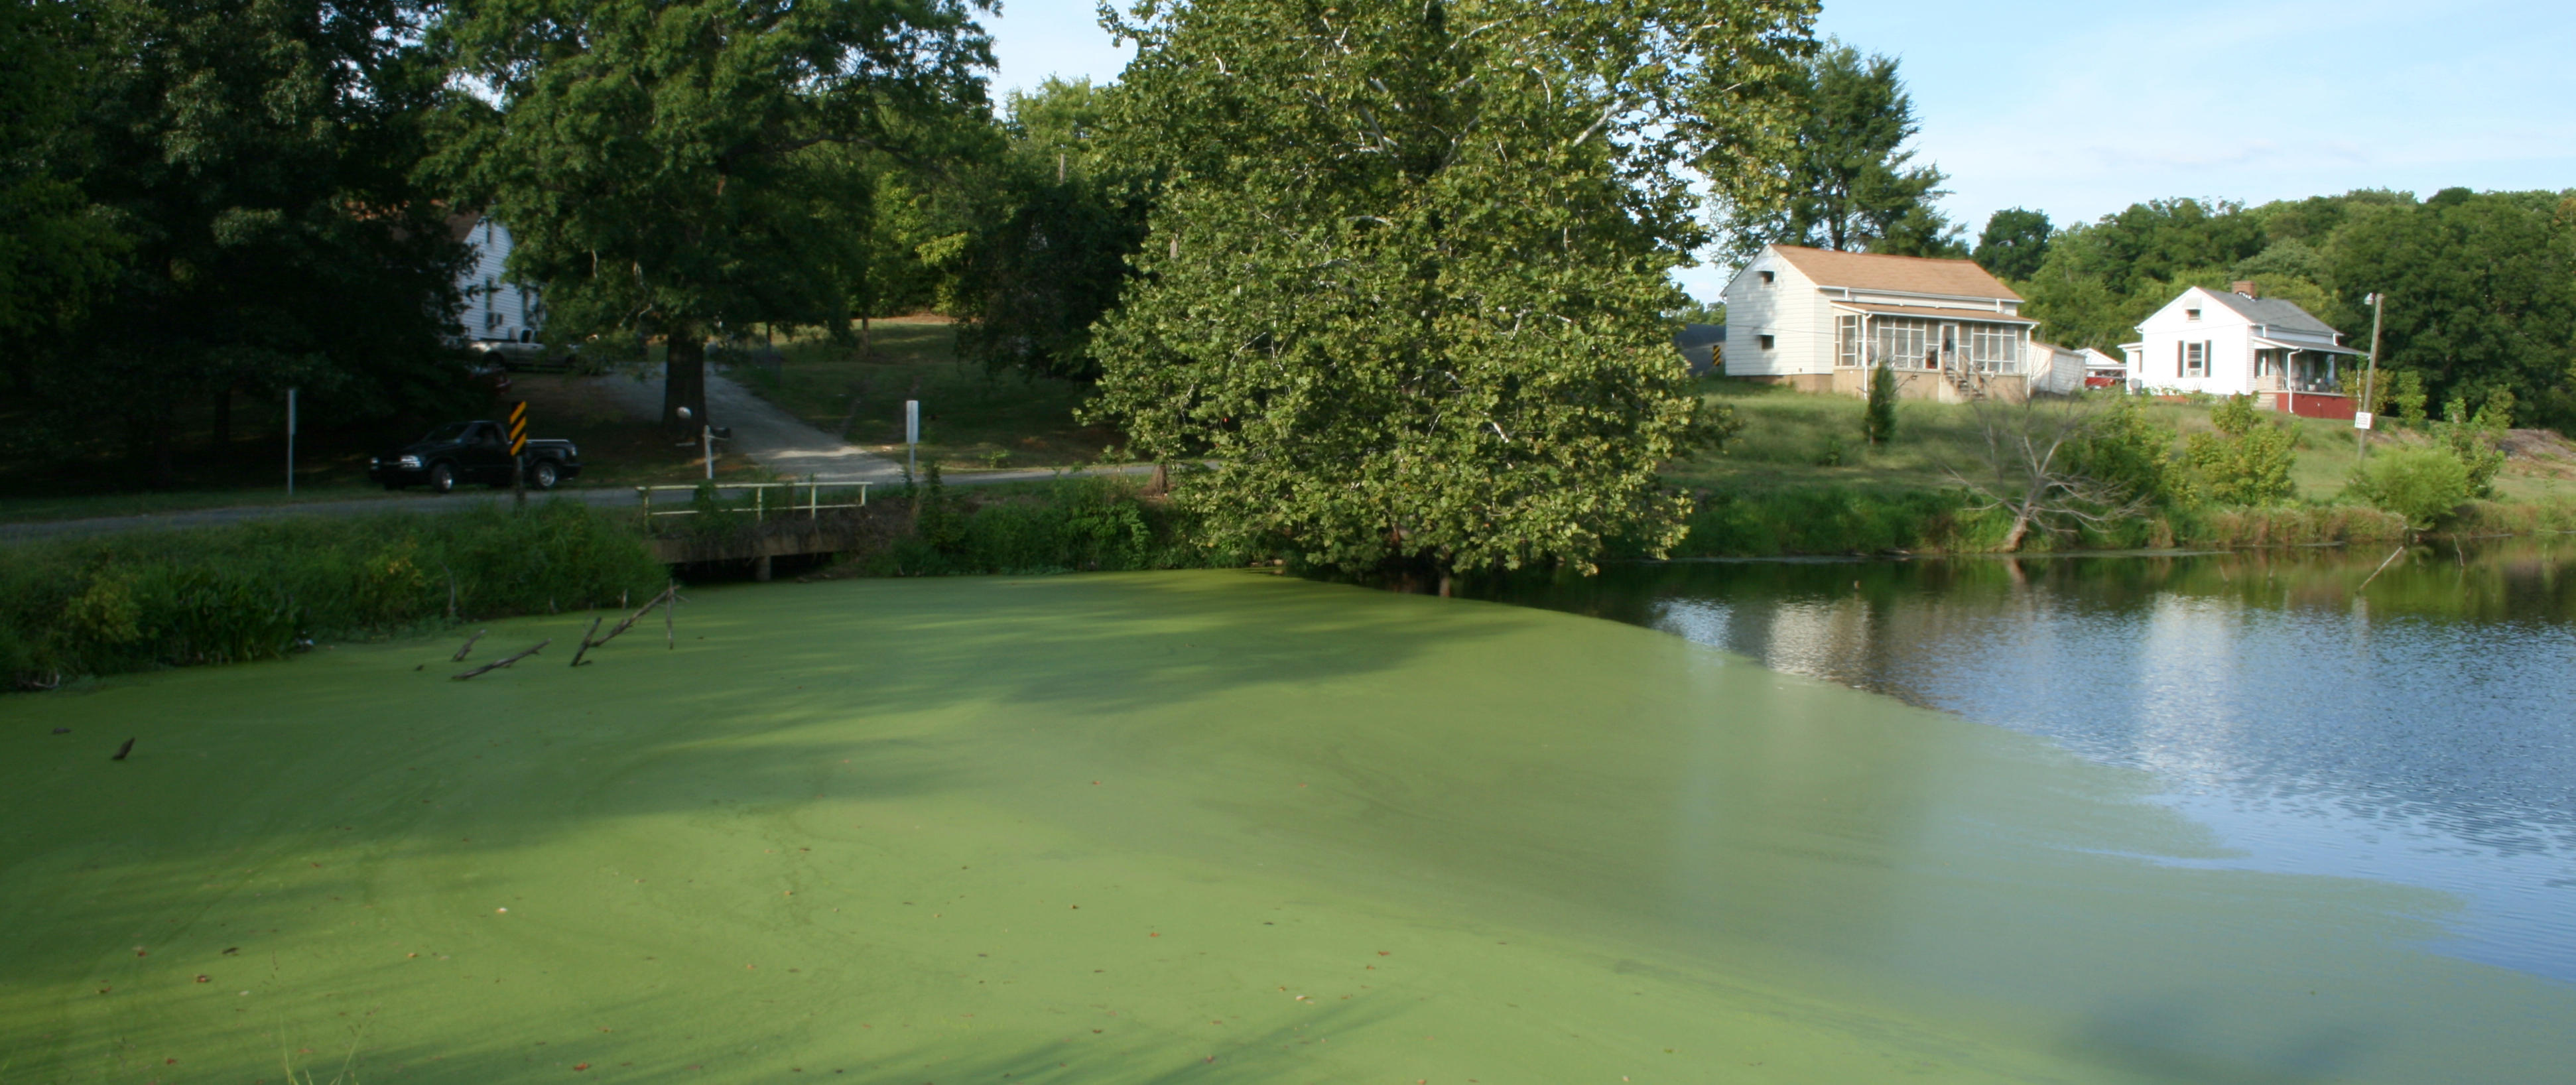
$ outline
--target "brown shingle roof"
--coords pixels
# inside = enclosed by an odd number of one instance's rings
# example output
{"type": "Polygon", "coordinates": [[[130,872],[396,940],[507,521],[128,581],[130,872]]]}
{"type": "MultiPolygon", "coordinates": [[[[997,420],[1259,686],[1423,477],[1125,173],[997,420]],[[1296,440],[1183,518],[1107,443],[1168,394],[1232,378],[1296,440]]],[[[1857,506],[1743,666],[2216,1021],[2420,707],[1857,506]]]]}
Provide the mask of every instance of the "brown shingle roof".
{"type": "Polygon", "coordinates": [[[1961,259],[1940,259],[1844,252],[1775,244],[1772,249],[1818,285],[1910,293],[2021,300],[2019,296],[1973,261],[1961,259]]]}

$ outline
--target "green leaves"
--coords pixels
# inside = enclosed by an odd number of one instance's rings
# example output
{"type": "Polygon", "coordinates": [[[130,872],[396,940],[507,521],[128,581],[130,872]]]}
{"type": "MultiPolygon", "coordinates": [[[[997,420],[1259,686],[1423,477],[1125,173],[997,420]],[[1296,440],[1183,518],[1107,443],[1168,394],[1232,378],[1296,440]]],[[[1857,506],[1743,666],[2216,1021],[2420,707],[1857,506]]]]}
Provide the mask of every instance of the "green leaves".
{"type": "Polygon", "coordinates": [[[1780,139],[1755,156],[1762,167],[1712,171],[1729,249],[1744,258],[1773,243],[1920,256],[1965,256],[1956,228],[1933,205],[1944,177],[1935,166],[1910,166],[1913,155],[1903,147],[1920,129],[1892,57],[1863,55],[1849,46],[1834,44],[1778,77],[1779,102],[1791,110],[1780,139]]]}
{"type": "Polygon", "coordinates": [[[1125,424],[1137,448],[1156,458],[1216,460],[1178,495],[1226,547],[1278,547],[1308,564],[1356,570],[1415,560],[1446,568],[1589,562],[1615,534],[1659,551],[1678,537],[1687,503],[1656,486],[1656,465],[1711,436],[1661,315],[1680,303],[1665,275],[1700,238],[1673,166],[1715,151],[1694,111],[1723,98],[1743,68],[1776,61],[1803,29],[1804,5],[1653,3],[1630,5],[1303,3],[1286,0],[1211,0],[1141,9],[1125,32],[1143,42],[1103,139],[1107,154],[1153,167],[1165,181],[1121,308],[1101,321],[1092,350],[1104,369],[1096,416],[1125,424]]]}
{"type": "Polygon", "coordinates": [[[848,315],[847,271],[864,265],[867,216],[842,214],[841,201],[870,194],[852,152],[901,153],[938,138],[937,129],[984,107],[977,70],[991,65],[988,41],[970,15],[992,7],[984,0],[788,3],[729,0],[471,0],[450,6],[432,38],[461,74],[488,85],[489,96],[452,91],[440,120],[446,145],[428,168],[462,199],[497,214],[517,235],[512,272],[548,285],[552,316],[574,333],[646,328],[693,338],[728,320],[836,321],[848,315]]]}
{"type": "Polygon", "coordinates": [[[2285,424],[2260,420],[2250,396],[2230,396],[2213,408],[2212,421],[2217,433],[2193,433],[2186,439],[2185,460],[2198,475],[2207,498],[2221,505],[2262,506],[2282,503],[2296,494],[2289,474],[2295,460],[2295,436],[2285,424]]]}

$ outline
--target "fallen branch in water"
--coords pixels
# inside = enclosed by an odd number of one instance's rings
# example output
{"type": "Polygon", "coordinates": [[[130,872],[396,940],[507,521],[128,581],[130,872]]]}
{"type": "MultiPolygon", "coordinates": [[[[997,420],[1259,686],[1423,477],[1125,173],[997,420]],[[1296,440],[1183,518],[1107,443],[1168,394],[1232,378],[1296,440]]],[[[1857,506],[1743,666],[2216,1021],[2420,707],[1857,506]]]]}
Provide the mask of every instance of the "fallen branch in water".
{"type": "Polygon", "coordinates": [[[479,639],[488,633],[488,629],[479,630],[474,634],[469,636],[450,661],[461,661],[465,659],[479,639]]]}
{"type": "Polygon", "coordinates": [[[2367,578],[2356,589],[2356,593],[2364,589],[2399,556],[2405,552],[2406,547],[2401,545],[2367,578]]]}
{"type": "MultiPolygon", "coordinates": [[[[605,635],[592,639],[585,635],[584,651],[604,645],[633,626],[657,607],[663,606],[675,599],[675,586],[659,594],[641,608],[623,619],[605,635]]],[[[582,653],[577,653],[574,664],[579,666],[582,653]]],[[[594,631],[599,623],[595,622],[593,627],[594,631]]]]}
{"type": "Polygon", "coordinates": [[[452,676],[453,680],[466,680],[496,669],[508,667],[520,660],[536,654],[551,643],[551,638],[522,652],[484,665],[473,670],[452,676]]]}
{"type": "Polygon", "coordinates": [[[597,631],[603,619],[595,616],[592,626],[585,632],[582,641],[573,658],[570,665],[576,667],[582,665],[584,656],[589,649],[595,646],[592,637],[597,631]]]}

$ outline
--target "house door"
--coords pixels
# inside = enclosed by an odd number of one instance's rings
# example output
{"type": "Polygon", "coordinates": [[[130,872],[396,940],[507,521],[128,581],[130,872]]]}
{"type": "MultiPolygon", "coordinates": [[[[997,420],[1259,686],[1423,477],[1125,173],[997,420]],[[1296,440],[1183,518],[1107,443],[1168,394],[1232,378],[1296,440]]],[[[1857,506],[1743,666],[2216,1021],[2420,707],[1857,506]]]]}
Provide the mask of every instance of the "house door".
{"type": "Polygon", "coordinates": [[[1958,335],[1958,324],[1945,323],[1940,326],[1940,346],[1941,368],[1947,370],[1961,370],[1957,351],[1958,335]]]}

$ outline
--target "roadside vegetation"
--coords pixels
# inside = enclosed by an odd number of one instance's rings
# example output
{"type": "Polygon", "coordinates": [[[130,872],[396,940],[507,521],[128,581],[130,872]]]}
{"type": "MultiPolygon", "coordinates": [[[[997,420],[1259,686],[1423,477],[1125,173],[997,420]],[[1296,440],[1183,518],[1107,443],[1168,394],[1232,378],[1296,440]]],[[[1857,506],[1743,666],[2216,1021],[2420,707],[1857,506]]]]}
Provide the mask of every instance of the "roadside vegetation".
{"type": "Polygon", "coordinates": [[[13,689],[48,689],[79,677],[167,667],[280,658],[323,640],[395,636],[460,622],[606,605],[646,598],[666,585],[668,576],[622,519],[571,501],[553,501],[518,511],[499,505],[436,516],[396,513],[365,517],[297,518],[229,526],[0,547],[0,679],[13,689]]]}

